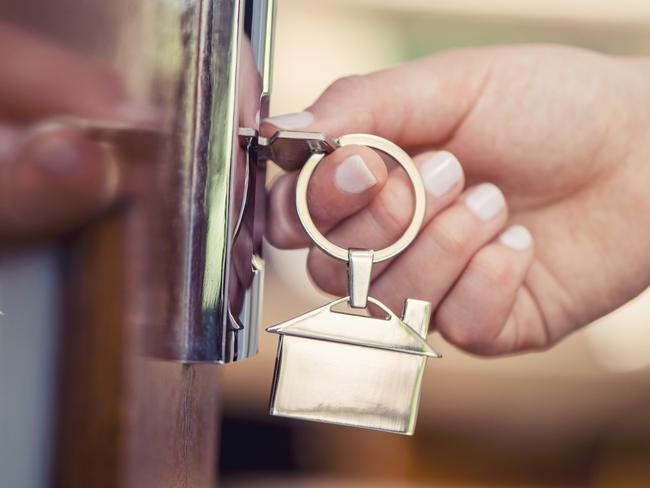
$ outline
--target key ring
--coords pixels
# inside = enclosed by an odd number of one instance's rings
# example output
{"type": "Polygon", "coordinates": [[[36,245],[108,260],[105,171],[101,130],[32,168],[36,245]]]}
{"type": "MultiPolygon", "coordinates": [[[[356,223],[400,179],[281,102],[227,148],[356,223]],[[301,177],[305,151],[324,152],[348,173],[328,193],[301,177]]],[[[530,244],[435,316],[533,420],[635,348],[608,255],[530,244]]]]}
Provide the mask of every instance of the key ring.
{"type": "MultiPolygon", "coordinates": [[[[336,141],[338,146],[359,145],[370,147],[386,154],[394,159],[407,173],[414,191],[415,200],[413,216],[408,227],[399,239],[387,247],[373,252],[372,262],[375,263],[387,260],[402,252],[416,237],[424,221],[426,200],[424,186],[419,172],[412,158],[402,149],[391,141],[377,136],[366,134],[349,134],[341,137],[336,141]]],[[[315,245],[328,255],[345,262],[350,262],[350,250],[336,245],[327,239],[317,228],[310,214],[307,202],[307,190],[310,179],[318,164],[326,154],[322,151],[312,154],[301,170],[297,181],[296,192],[296,207],[298,216],[303,228],[315,245]]]]}

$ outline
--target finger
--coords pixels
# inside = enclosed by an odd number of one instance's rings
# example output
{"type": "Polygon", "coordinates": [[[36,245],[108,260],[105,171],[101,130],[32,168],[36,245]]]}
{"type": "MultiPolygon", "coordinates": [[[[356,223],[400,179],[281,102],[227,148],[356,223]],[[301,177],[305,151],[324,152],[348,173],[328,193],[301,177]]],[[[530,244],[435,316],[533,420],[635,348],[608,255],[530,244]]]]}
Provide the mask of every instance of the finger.
{"type": "Polygon", "coordinates": [[[118,191],[118,175],[115,163],[106,151],[70,128],[35,132],[25,141],[17,145],[8,159],[0,163],[0,241],[6,242],[68,230],[86,221],[106,208],[116,198],[118,191]]]}
{"type": "Polygon", "coordinates": [[[439,144],[447,140],[469,111],[479,96],[483,85],[488,75],[491,62],[491,51],[486,49],[448,51],[392,68],[362,76],[353,76],[340,79],[330,86],[307,111],[273,117],[265,120],[264,132],[276,129],[321,131],[333,136],[357,132],[376,134],[404,146],[415,146],[439,144]]]}
{"type": "Polygon", "coordinates": [[[252,236],[250,232],[246,226],[241,226],[236,239],[233,243],[231,254],[231,259],[233,263],[233,267],[238,277],[238,281],[246,288],[250,287],[253,277],[253,270],[251,266],[251,256],[255,253],[252,236]]]}
{"type": "Polygon", "coordinates": [[[528,292],[522,285],[533,258],[532,236],[523,226],[515,225],[505,230],[498,239],[484,247],[474,255],[461,277],[437,309],[434,319],[435,326],[446,339],[465,350],[480,354],[501,354],[545,344],[546,337],[533,300],[528,292]]]}
{"type": "Polygon", "coordinates": [[[502,192],[494,185],[485,183],[469,189],[451,206],[435,216],[405,253],[397,257],[371,287],[371,295],[388,303],[389,307],[399,310],[404,299],[408,297],[430,301],[435,308],[442,300],[459,277],[474,254],[483,246],[494,238],[504,226],[507,218],[507,208],[502,192]]]}
{"type": "MultiPolygon", "coordinates": [[[[407,176],[399,167],[390,172],[388,179],[379,195],[363,210],[344,221],[327,234],[327,238],[339,246],[378,250],[395,242],[402,234],[412,219],[413,202],[411,183],[407,176]]],[[[451,204],[462,191],[464,180],[463,172],[460,163],[451,153],[442,151],[419,154],[415,159],[426,189],[426,208],[424,226],[440,211],[451,204]]],[[[333,259],[313,248],[308,257],[308,268],[315,282],[326,291],[343,296],[347,291],[346,264],[333,259]]],[[[385,262],[373,265],[373,278],[379,276],[389,263],[385,262]]]]}
{"type": "MultiPolygon", "coordinates": [[[[388,173],[382,158],[373,150],[362,146],[346,146],[325,157],[318,165],[308,187],[308,203],[311,216],[321,232],[325,233],[340,221],[364,208],[380,191],[386,181],[388,173]]],[[[269,200],[269,223],[267,237],[270,243],[276,247],[287,248],[305,247],[309,241],[300,224],[296,211],[295,195],[298,172],[293,172],[282,176],[276,181],[271,190],[269,200]]]]}
{"type": "Polygon", "coordinates": [[[0,114],[8,119],[24,121],[53,115],[70,114],[89,117],[151,121],[155,116],[150,108],[138,106],[128,102],[123,86],[118,76],[106,66],[67,49],[53,42],[30,32],[6,25],[0,27],[0,57],[3,63],[0,79],[0,114]]]}

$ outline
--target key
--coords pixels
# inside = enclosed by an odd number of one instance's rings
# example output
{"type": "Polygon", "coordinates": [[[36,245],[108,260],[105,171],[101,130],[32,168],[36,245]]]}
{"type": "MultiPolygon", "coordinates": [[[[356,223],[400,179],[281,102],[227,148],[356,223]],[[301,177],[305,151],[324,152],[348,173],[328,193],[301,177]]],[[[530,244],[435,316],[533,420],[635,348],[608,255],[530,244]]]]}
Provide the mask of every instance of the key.
{"type": "Polygon", "coordinates": [[[422,377],[427,359],[442,357],[426,341],[432,304],[421,300],[407,299],[400,317],[368,294],[373,263],[390,259],[405,249],[415,238],[423,222],[425,201],[424,187],[415,164],[407,153],[388,140],[368,134],[349,134],[334,140],[318,132],[279,131],[268,138],[260,136],[255,129],[244,128],[239,130],[240,144],[264,158],[270,159],[290,170],[301,169],[296,186],[296,209],[301,225],[314,244],[330,256],[348,263],[348,295],[290,320],[271,327],[266,331],[280,335],[270,403],[270,414],[278,416],[380,430],[409,435],[413,433],[417,414],[422,377]],[[328,154],[345,145],[364,145],[387,154],[401,165],[411,180],[415,196],[415,206],[413,218],[403,235],[392,245],[380,250],[346,249],[333,244],[315,226],[307,205],[307,187],[318,163],[328,154]],[[383,313],[384,317],[375,317],[367,311],[370,303],[383,313]]]}
{"type": "Polygon", "coordinates": [[[257,151],[259,156],[265,159],[269,159],[281,165],[288,170],[297,170],[314,154],[328,154],[334,151],[338,146],[337,142],[324,134],[316,132],[306,132],[281,130],[268,137],[260,136],[257,130],[250,128],[239,128],[239,135],[240,145],[257,151]]]}

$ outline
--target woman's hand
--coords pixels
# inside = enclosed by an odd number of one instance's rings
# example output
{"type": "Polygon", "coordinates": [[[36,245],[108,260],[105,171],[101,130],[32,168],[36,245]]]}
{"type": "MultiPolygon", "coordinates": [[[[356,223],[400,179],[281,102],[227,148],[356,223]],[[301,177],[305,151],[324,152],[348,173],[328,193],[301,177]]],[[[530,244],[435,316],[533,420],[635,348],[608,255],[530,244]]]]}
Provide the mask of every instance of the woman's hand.
{"type": "MultiPolygon", "coordinates": [[[[407,296],[432,301],[436,310],[431,324],[452,343],[478,354],[499,354],[545,347],[631,299],[650,285],[650,199],[647,190],[650,180],[650,60],[611,57],[577,49],[551,46],[523,46],[451,51],[369,75],[344,78],[334,83],[306,112],[267,119],[263,128],[267,133],[278,128],[321,131],[333,136],[362,132],[386,137],[414,154],[428,192],[426,222],[415,242],[392,262],[375,264],[370,294],[398,312],[407,296]]],[[[341,245],[378,250],[396,240],[410,220],[412,207],[409,182],[399,168],[386,171],[380,157],[367,148],[345,147],[322,160],[309,188],[310,211],[330,240],[341,245]]],[[[268,239],[282,249],[308,245],[294,211],[295,172],[282,176],[272,188],[268,239]]],[[[312,248],[307,265],[316,283],[326,291],[340,295],[346,294],[346,267],[312,248]]]]}

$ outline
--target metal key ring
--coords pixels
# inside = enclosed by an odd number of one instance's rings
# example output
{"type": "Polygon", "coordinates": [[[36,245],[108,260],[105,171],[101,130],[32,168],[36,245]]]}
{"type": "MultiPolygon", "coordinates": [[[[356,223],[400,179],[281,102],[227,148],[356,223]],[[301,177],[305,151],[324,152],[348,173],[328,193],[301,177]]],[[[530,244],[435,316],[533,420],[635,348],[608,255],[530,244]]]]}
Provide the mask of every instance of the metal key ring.
{"type": "MultiPolygon", "coordinates": [[[[363,145],[380,151],[391,157],[406,171],[414,191],[415,201],[413,217],[409,225],[402,236],[390,246],[374,252],[373,263],[384,261],[395,256],[405,249],[416,237],[424,221],[426,200],[424,186],[419,172],[412,158],[402,149],[391,141],[377,136],[365,134],[349,134],[340,137],[337,141],[339,147],[351,145],[363,145]]],[[[336,245],[327,239],[317,228],[310,214],[307,202],[307,190],[310,179],[317,165],[326,154],[321,152],[313,154],[304,165],[298,177],[296,191],[296,206],[299,219],[303,228],[316,246],[330,256],[343,261],[349,262],[349,250],[336,245]]]]}

